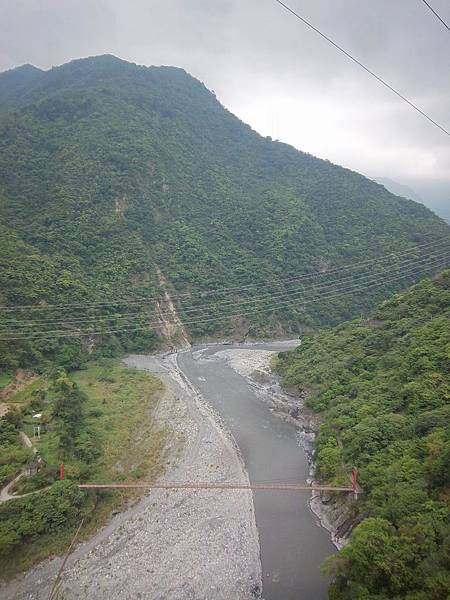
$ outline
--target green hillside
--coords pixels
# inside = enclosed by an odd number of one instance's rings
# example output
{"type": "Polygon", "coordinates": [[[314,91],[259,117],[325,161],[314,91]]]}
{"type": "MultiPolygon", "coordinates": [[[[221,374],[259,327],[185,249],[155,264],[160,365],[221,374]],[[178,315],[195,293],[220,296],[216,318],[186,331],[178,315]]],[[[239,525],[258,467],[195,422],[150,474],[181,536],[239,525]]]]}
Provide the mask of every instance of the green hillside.
{"type": "Polygon", "coordinates": [[[345,482],[352,465],[358,465],[363,492],[357,504],[362,522],[354,531],[351,544],[328,562],[328,571],[337,579],[330,592],[331,599],[376,599],[441,600],[447,598],[450,586],[450,271],[434,279],[424,281],[404,293],[395,295],[375,310],[370,319],[353,321],[305,338],[297,350],[279,355],[279,367],[286,384],[308,394],[307,405],[322,414],[323,420],[316,443],[318,476],[325,481],[345,482]]]}
{"type": "Polygon", "coordinates": [[[46,72],[27,66],[0,75],[0,203],[1,251],[0,306],[39,306],[1,313],[0,367],[8,368],[40,362],[44,356],[69,368],[80,366],[88,351],[111,355],[121,350],[152,350],[160,344],[154,301],[161,294],[155,271],[159,266],[174,294],[228,287],[238,288],[230,295],[185,296],[176,303],[191,336],[293,334],[312,326],[334,323],[364,313],[379,300],[443,266],[442,261],[426,262],[429,256],[442,258],[421,246],[450,236],[448,226],[422,205],[392,195],[381,186],[353,172],[258,135],[225,109],[204,85],[180,69],[169,67],[141,67],[107,56],[74,61],[46,72]],[[393,260],[372,267],[380,282],[374,288],[305,304],[288,300],[296,288],[284,280],[378,258],[388,253],[410,250],[409,259],[421,259],[405,266],[400,259],[393,278],[393,260]],[[265,299],[256,305],[251,301],[262,294],[265,299]]]}

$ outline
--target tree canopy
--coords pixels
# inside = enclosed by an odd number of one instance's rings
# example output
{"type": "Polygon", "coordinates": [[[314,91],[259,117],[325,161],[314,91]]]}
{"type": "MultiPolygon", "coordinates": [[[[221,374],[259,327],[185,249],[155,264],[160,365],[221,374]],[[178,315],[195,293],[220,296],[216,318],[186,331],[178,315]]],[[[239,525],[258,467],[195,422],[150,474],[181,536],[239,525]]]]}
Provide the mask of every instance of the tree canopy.
{"type": "Polygon", "coordinates": [[[358,319],[304,338],[299,348],[280,356],[279,366],[286,384],[308,394],[307,405],[323,416],[316,442],[317,475],[325,481],[348,482],[347,474],[354,464],[359,468],[359,478],[363,491],[357,503],[361,523],[354,530],[351,543],[327,563],[326,568],[335,578],[329,596],[334,600],[378,599],[439,600],[449,597],[450,584],[450,271],[445,272],[432,280],[425,280],[404,293],[395,295],[377,308],[368,319],[358,319]]]}
{"type": "Polygon", "coordinates": [[[181,69],[166,67],[142,67],[108,56],[78,60],[45,72],[29,66],[0,75],[0,304],[9,306],[34,305],[36,310],[1,313],[2,331],[28,333],[31,339],[0,344],[0,365],[6,368],[48,360],[76,369],[86,358],[87,350],[112,355],[121,350],[152,350],[158,345],[158,335],[150,330],[155,321],[155,300],[160,294],[155,268],[161,268],[173,293],[198,292],[177,306],[193,337],[234,333],[269,336],[276,332],[290,333],[356,316],[427,272],[419,245],[449,236],[449,226],[420,204],[392,195],[382,186],[358,174],[259,135],[225,109],[205,86],[181,69]],[[387,264],[374,268],[382,284],[353,294],[306,303],[271,301],[268,294],[291,293],[297,289],[286,280],[404,250],[411,251],[414,269],[400,270],[395,280],[383,279],[387,264]],[[222,296],[199,297],[198,291],[234,286],[235,291],[224,304],[222,296]],[[57,338],[53,331],[75,331],[111,332],[89,337],[57,338]],[[45,340],[32,338],[34,333],[50,332],[45,340]],[[258,296],[262,298],[258,304],[241,304],[258,296]],[[228,315],[245,312],[244,317],[231,319],[228,315]],[[68,309],[49,307],[70,304],[68,309]]]}

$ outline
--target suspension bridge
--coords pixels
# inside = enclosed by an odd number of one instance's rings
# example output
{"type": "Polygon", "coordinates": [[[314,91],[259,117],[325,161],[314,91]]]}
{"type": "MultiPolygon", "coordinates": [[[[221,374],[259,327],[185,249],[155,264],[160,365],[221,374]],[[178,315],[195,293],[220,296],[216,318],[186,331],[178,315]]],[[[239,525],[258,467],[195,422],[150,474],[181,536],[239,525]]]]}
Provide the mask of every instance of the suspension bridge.
{"type": "MultiPolygon", "coordinates": [[[[212,489],[213,490],[259,490],[282,491],[307,491],[330,492],[351,492],[356,495],[361,492],[357,480],[357,470],[354,466],[351,477],[351,485],[347,486],[335,486],[304,482],[295,483],[281,482],[251,482],[247,483],[237,482],[154,482],[135,481],[131,482],[88,482],[79,484],[79,489],[154,489],[177,490],[181,489],[198,490],[212,489]]],[[[64,478],[63,466],[61,464],[60,479],[64,478]]]]}

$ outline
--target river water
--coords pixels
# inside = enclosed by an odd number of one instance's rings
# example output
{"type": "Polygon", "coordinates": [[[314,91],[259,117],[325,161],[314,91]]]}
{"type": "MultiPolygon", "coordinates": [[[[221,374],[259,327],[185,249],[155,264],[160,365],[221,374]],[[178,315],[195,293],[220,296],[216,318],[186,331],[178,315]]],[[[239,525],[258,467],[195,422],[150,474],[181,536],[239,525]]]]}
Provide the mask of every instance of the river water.
{"type": "MultiPolygon", "coordinates": [[[[227,355],[234,350],[287,350],[286,342],[265,344],[231,346],[221,344],[195,348],[178,353],[178,367],[222,418],[240,448],[251,482],[305,482],[310,474],[306,454],[299,444],[297,427],[272,413],[246,379],[232,368],[227,360],[216,354],[227,349],[227,355]]],[[[253,492],[256,518],[260,541],[263,579],[263,596],[265,600],[326,600],[328,580],[320,573],[320,566],[326,557],[335,552],[329,533],[320,527],[309,506],[310,492],[270,491],[258,490],[253,492]]]]}

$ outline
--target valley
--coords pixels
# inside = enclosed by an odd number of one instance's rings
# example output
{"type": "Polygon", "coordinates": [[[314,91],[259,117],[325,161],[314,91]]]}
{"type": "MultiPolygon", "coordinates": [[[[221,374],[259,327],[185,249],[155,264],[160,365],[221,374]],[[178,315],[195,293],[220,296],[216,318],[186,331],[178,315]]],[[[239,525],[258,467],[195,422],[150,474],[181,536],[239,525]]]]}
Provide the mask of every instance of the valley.
{"type": "Polygon", "coordinates": [[[443,600],[450,589],[449,271],[450,227],[424,205],[394,194],[360,174],[261,135],[228,111],[206,85],[179,67],[144,67],[107,54],[72,61],[44,71],[27,65],[0,74],[0,524],[0,597],[10,600],[220,599],[265,600],[443,600]],[[86,489],[83,484],[114,483],[244,483],[246,489],[86,489]],[[314,480],[328,491],[251,489],[252,483],[309,483],[314,480]],[[355,499],[348,476],[356,465],[362,492],[355,499]],[[65,564],[64,556],[79,529],[79,535],[65,564]],[[62,568],[58,592],[51,591],[62,568]]]}

